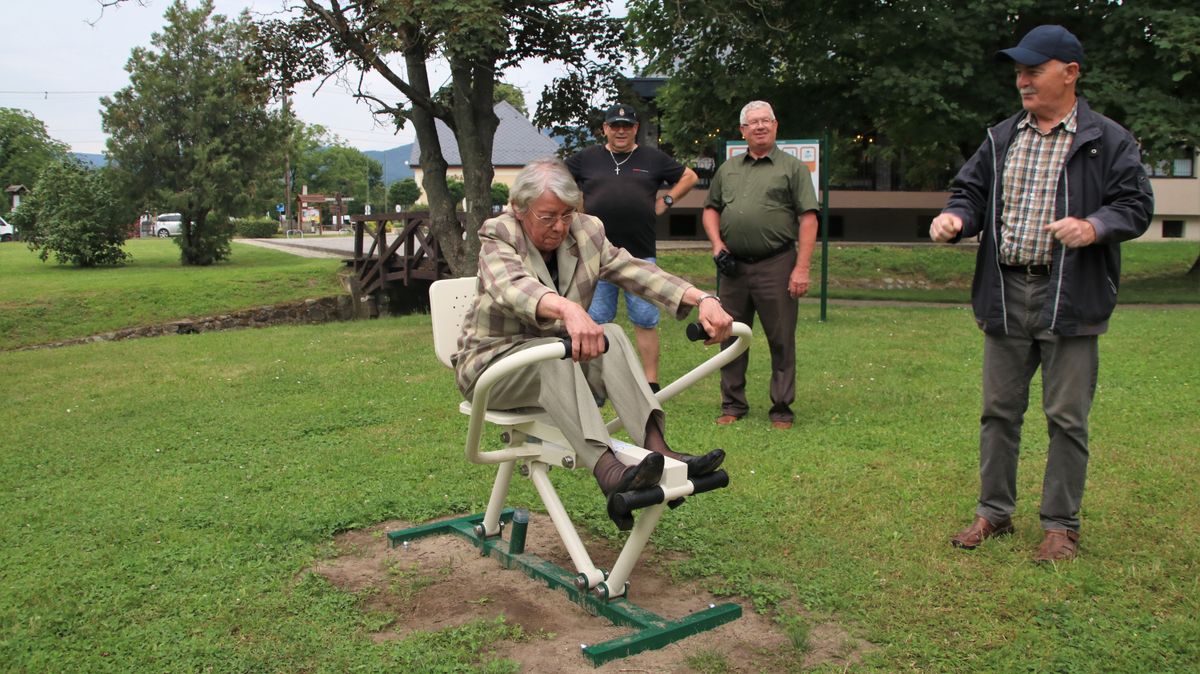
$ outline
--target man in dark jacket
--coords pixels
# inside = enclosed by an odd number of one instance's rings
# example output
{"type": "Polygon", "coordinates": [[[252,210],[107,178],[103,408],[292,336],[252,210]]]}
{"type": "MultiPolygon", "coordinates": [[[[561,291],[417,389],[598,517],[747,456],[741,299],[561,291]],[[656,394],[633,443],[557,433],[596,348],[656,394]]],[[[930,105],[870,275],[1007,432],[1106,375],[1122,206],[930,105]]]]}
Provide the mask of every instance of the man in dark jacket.
{"type": "Polygon", "coordinates": [[[1146,231],[1153,209],[1153,196],[1136,141],[1123,127],[1092,110],[1075,92],[1084,53],[1078,39],[1063,27],[1044,25],[1031,30],[1016,47],[998,52],[996,59],[1013,62],[1024,110],[989,130],[987,139],[956,176],[948,206],[931,222],[930,237],[935,242],[958,242],[963,236],[980,238],[971,300],[977,323],[985,334],[980,449],[981,490],[974,523],[951,539],[953,546],[971,550],[990,537],[1012,533],[1020,434],[1032,376],[1041,365],[1049,444],[1040,514],[1044,536],[1036,561],[1066,561],[1078,555],[1079,517],[1088,460],[1088,418],[1098,374],[1098,341],[1116,304],[1120,266],[1120,242],[1136,238],[1146,231]]]}

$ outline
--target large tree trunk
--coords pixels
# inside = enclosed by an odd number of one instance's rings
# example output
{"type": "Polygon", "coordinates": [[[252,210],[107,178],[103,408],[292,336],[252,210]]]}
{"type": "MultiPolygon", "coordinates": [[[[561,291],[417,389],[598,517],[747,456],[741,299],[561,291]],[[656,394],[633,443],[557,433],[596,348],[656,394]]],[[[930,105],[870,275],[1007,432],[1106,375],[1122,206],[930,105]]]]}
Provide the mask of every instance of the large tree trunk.
{"type": "Polygon", "coordinates": [[[498,121],[494,111],[494,76],[490,69],[451,62],[453,111],[457,142],[462,163],[466,205],[465,230],[465,253],[475,265],[479,249],[478,231],[483,222],[491,216],[491,186],[494,175],[492,153],[498,121]]]}

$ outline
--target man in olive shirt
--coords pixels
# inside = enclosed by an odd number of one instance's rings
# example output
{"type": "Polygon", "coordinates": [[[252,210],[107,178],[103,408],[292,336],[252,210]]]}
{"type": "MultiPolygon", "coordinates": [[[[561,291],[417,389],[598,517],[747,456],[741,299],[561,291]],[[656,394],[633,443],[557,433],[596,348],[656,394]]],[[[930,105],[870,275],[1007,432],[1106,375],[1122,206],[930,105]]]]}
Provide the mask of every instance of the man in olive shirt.
{"type": "MultiPolygon", "coordinates": [[[[741,109],[740,127],[749,152],[728,160],[715,172],[703,215],[703,225],[715,259],[727,251],[736,263],[731,267],[719,264],[719,299],[733,319],[751,325],[757,311],[768,340],[772,362],[770,418],[775,429],[786,430],[792,427],[794,416],[790,407],[795,395],[795,334],[798,312],[798,298],[808,293],[809,269],[818,228],[816,195],[808,168],[796,158],[775,147],[778,125],[769,103],[754,100],[741,109]]],[[[715,423],[723,425],[733,424],[749,412],[749,405],[745,393],[745,375],[749,358],[749,350],[722,369],[722,410],[715,423]]]]}

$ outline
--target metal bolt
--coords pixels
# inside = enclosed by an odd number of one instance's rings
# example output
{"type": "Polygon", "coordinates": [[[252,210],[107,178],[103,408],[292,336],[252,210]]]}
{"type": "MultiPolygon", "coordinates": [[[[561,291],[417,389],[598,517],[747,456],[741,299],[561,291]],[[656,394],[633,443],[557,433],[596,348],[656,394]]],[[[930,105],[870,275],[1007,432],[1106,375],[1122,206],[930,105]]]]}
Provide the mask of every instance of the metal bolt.
{"type": "Polygon", "coordinates": [[[573,457],[569,456],[565,456],[562,460],[562,466],[568,469],[573,469],[575,465],[575,461],[573,457]]]}
{"type": "Polygon", "coordinates": [[[519,468],[519,473],[524,477],[528,477],[530,473],[530,470],[527,464],[522,464],[519,468]]]}
{"type": "Polygon", "coordinates": [[[506,431],[505,431],[500,436],[503,442],[508,443],[510,442],[510,433],[506,431]]]}

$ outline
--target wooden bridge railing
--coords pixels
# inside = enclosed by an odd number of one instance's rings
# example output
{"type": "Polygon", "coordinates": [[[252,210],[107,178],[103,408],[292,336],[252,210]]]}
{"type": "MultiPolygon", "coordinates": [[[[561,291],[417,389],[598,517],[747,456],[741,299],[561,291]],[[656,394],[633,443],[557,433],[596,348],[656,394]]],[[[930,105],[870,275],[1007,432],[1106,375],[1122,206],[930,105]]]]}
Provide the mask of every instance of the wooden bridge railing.
{"type": "Polygon", "coordinates": [[[405,212],[350,216],[355,236],[353,267],[358,293],[369,295],[385,289],[389,283],[400,282],[407,286],[413,280],[433,281],[452,276],[448,263],[441,254],[439,245],[430,228],[430,217],[428,212],[405,212]],[[388,241],[387,226],[390,222],[399,232],[388,241]]]}

